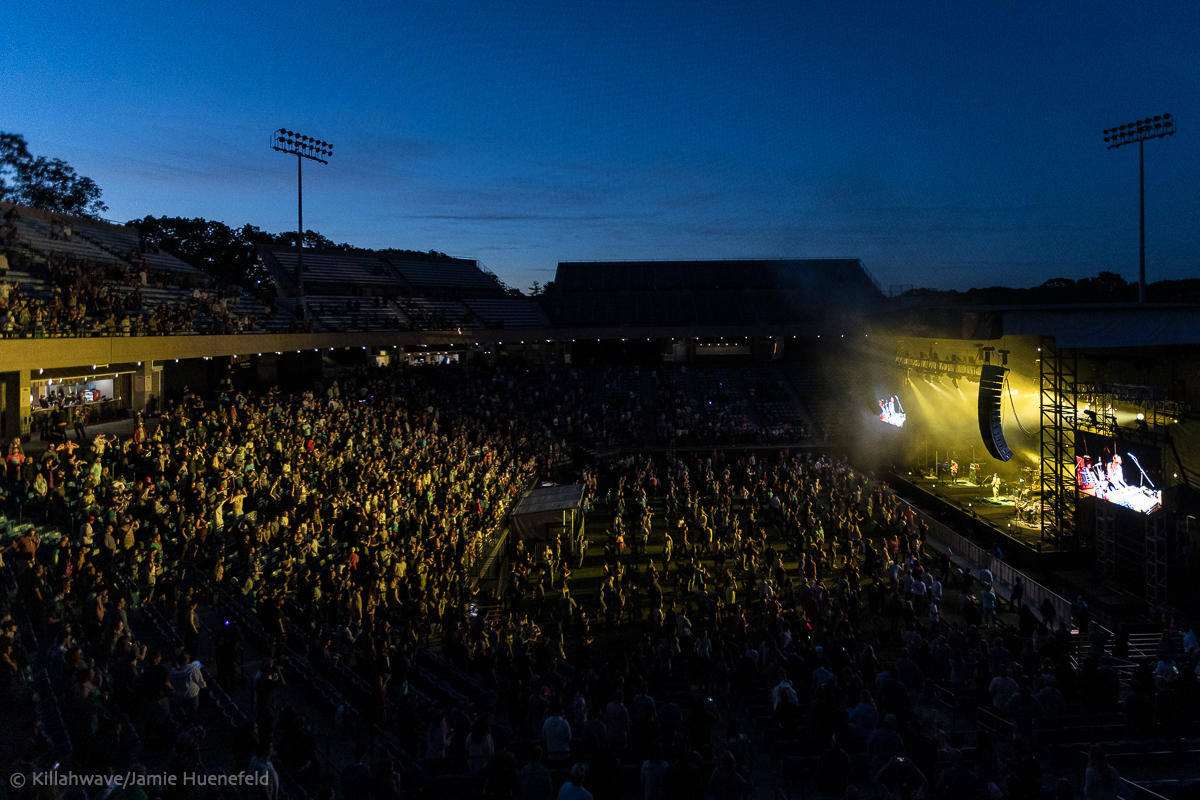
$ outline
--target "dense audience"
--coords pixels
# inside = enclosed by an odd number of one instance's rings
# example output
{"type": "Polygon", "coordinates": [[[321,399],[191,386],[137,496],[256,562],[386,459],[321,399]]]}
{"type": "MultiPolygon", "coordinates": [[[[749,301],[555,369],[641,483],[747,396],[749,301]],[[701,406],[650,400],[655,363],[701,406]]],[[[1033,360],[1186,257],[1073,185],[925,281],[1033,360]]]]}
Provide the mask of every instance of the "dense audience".
{"type": "MultiPolygon", "coordinates": [[[[1180,653],[1166,635],[1158,668],[1135,675],[1131,693],[1118,697],[1115,644],[1093,625],[1085,658],[1076,662],[1069,621],[1014,600],[1015,626],[999,622],[1000,599],[986,580],[926,546],[926,527],[907,504],[839,459],[785,450],[628,453],[583,464],[579,475],[591,536],[561,532],[512,544],[511,579],[502,598],[479,591],[471,579],[501,533],[510,506],[549,466],[556,447],[639,436],[638,372],[494,374],[455,367],[442,370],[367,370],[296,395],[223,392],[208,401],[187,393],[125,438],[63,441],[35,461],[16,440],[7,447],[3,505],[60,524],[61,537],[22,533],[4,553],[13,577],[8,610],[28,617],[27,635],[12,612],[6,617],[0,659],[6,707],[27,704],[34,666],[47,670],[79,763],[98,770],[139,769],[123,720],[177,737],[168,759],[173,770],[199,763],[203,691],[201,617],[221,603],[238,603],[264,630],[266,654],[255,676],[256,718],[236,729],[234,766],[260,774],[284,771],[293,790],[324,796],[399,798],[414,771],[360,749],[333,787],[318,765],[312,721],[276,704],[289,687],[277,659],[300,658],[321,676],[349,668],[371,687],[361,717],[401,740],[429,784],[466,775],[474,797],[616,798],[627,774],[646,798],[748,797],[759,741],[789,771],[791,758],[812,755],[803,768],[825,796],[1033,797],[1039,794],[1046,738],[1078,709],[1124,710],[1147,725],[1181,725],[1196,711],[1196,639],[1187,625],[1180,653]],[[494,707],[416,697],[416,661],[428,647],[497,697],[494,707]],[[945,751],[933,698],[949,694],[979,704],[996,734],[978,734],[973,752],[945,751]],[[155,614],[171,622],[181,642],[169,653],[140,646],[129,623],[155,614]]],[[[236,624],[214,641],[219,684],[235,686],[243,633],[236,624]]],[[[56,756],[36,722],[19,752],[24,763],[46,766],[56,756]]],[[[1106,796],[1115,779],[1101,752],[1088,774],[1088,796],[1106,796]]],[[[655,403],[679,404],[678,387],[662,380],[655,403]]]]}

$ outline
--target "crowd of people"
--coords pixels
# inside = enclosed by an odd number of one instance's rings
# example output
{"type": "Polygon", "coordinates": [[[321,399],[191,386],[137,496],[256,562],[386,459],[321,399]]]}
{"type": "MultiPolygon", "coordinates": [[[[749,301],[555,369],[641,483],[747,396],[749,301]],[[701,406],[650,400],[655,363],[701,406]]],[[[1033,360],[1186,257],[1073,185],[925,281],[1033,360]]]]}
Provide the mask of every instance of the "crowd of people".
{"type": "MultiPolygon", "coordinates": [[[[232,290],[201,285],[193,276],[174,275],[170,270],[150,268],[140,251],[135,249],[127,256],[127,263],[115,261],[100,263],[92,259],[51,250],[33,259],[22,246],[18,211],[12,207],[5,213],[2,234],[5,243],[3,260],[4,270],[0,270],[0,334],[5,338],[45,338],[107,336],[150,336],[194,333],[199,328],[216,333],[237,333],[253,328],[253,320],[228,308],[232,290]],[[44,275],[52,290],[49,298],[29,294],[28,288],[7,279],[4,274],[9,266],[44,275]],[[147,305],[142,292],[148,287],[163,288],[170,286],[191,290],[191,299],[147,305]]],[[[69,227],[60,221],[51,225],[51,237],[70,241],[69,227]]]]}
{"type": "MultiPolygon", "coordinates": [[[[813,754],[812,776],[825,796],[1033,797],[1040,794],[1042,738],[1074,708],[1093,704],[1109,650],[1075,665],[1070,620],[1014,602],[1017,625],[996,626],[998,599],[987,583],[927,546],[925,525],[907,504],[839,459],[785,450],[630,453],[580,465],[587,533],[512,542],[511,577],[501,597],[472,583],[478,564],[497,542],[509,509],[537,477],[546,477],[556,445],[604,440],[628,419],[573,371],[506,373],[458,367],[419,370],[372,368],[295,395],[224,391],[206,400],[187,392],[125,438],[63,443],[30,460],[18,440],[7,447],[3,507],[72,523],[44,541],[26,530],[4,552],[15,581],[0,642],[0,680],[9,710],[22,707],[34,665],[52,676],[78,762],[97,769],[137,770],[137,753],[122,749],[121,711],[154,731],[177,719],[184,726],[171,758],[200,749],[193,722],[204,685],[200,617],[218,601],[238,603],[262,625],[267,654],[256,679],[258,717],[238,729],[236,767],[270,773],[277,762],[314,796],[395,800],[415,777],[384,758],[372,772],[360,751],[334,784],[315,762],[311,722],[277,712],[275,695],[287,691],[276,660],[303,634],[302,658],[320,675],[348,666],[372,687],[362,718],[401,739],[427,776],[471,774],[476,795],[499,798],[618,798],[628,775],[645,798],[746,798],[755,784],[756,745],[770,736],[785,743],[781,756],[813,754]],[[970,758],[948,747],[926,702],[936,686],[987,707],[1010,726],[1003,737],[981,735],[970,758]],[[412,662],[427,646],[496,695],[493,707],[452,700],[414,706],[409,678],[412,662]],[[182,644],[168,653],[139,646],[129,622],[148,608],[172,622],[182,644]],[[38,646],[31,651],[12,613],[19,607],[38,646]]],[[[1169,685],[1148,684],[1151,710],[1168,699],[1185,714],[1196,708],[1194,635],[1169,685]]],[[[213,641],[221,686],[235,685],[238,632],[213,641]]],[[[30,766],[47,767],[54,753],[35,726],[19,755],[30,766]]],[[[1108,797],[1112,768],[1098,762],[1094,797],[1108,797]]]]}
{"type": "Polygon", "coordinates": [[[773,376],[765,376],[760,373],[749,380],[748,390],[755,405],[763,426],[777,441],[806,441],[809,436],[809,426],[797,416],[787,391],[783,385],[783,381],[773,376]]]}
{"type": "Polygon", "coordinates": [[[673,447],[704,446],[743,446],[751,444],[800,442],[810,440],[808,426],[801,420],[794,404],[782,386],[780,378],[764,379],[758,375],[747,375],[747,396],[754,409],[754,415],[745,408],[737,386],[738,379],[734,370],[717,370],[714,374],[698,369],[693,376],[696,388],[695,400],[686,387],[681,375],[656,376],[653,386],[654,409],[659,443],[673,447]]]}
{"type": "MultiPolygon", "coordinates": [[[[428,618],[437,624],[450,606],[457,607],[473,564],[534,472],[533,443],[519,418],[479,406],[479,414],[439,428],[441,402],[425,389],[406,390],[390,380],[351,380],[298,396],[226,394],[208,407],[193,395],[168,408],[151,432],[140,419],[133,436],[109,443],[100,435],[87,444],[67,440],[36,459],[25,459],[18,439],[8,446],[4,498],[6,509],[39,518],[72,519],[77,526],[42,542],[29,530],[12,543],[7,557],[38,641],[69,639],[79,654],[59,669],[70,686],[86,652],[100,669],[112,665],[115,695],[135,696],[120,680],[147,673],[150,654],[140,653],[105,602],[164,603],[174,613],[189,606],[179,587],[188,570],[202,570],[217,590],[232,589],[262,615],[274,614],[278,629],[285,600],[299,601],[332,656],[336,631],[352,625],[362,643],[381,628],[380,608],[406,612],[415,630],[428,618]],[[340,556],[316,564],[331,550],[340,556]]],[[[66,715],[77,753],[95,758],[104,750],[95,721],[99,691],[78,700],[68,693],[66,715]]],[[[4,690],[11,696],[26,674],[20,669],[4,674],[4,690]]],[[[7,652],[22,667],[38,654],[23,654],[14,640],[7,652]]],[[[197,654],[198,631],[193,625],[183,637],[190,655],[197,654]]],[[[382,654],[400,634],[377,640],[382,654]]]]}

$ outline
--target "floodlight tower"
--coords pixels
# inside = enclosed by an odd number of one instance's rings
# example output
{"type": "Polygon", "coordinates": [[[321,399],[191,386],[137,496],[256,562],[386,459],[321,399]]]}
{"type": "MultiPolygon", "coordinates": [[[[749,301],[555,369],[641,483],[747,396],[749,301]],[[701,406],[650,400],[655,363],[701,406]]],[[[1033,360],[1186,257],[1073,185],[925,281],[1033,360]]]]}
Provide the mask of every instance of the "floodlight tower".
{"type": "Polygon", "coordinates": [[[322,164],[329,164],[325,157],[332,157],[332,144],[309,137],[290,130],[280,128],[271,134],[271,148],[277,151],[297,156],[298,172],[298,228],[296,281],[303,304],[304,292],[302,257],[304,231],[302,211],[302,164],[304,159],[309,159],[322,164]]]}
{"type": "Polygon", "coordinates": [[[1137,142],[1139,144],[1140,249],[1138,303],[1145,303],[1145,225],[1144,192],[1144,143],[1147,139],[1160,138],[1174,134],[1176,130],[1176,121],[1169,113],[1111,128],[1102,131],[1109,150],[1137,142]]]}

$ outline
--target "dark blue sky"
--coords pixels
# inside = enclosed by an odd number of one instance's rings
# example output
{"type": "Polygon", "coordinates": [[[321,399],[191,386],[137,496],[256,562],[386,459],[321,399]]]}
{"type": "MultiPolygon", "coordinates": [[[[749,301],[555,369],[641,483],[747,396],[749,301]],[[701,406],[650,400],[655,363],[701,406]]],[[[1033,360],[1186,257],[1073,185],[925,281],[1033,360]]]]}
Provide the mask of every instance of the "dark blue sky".
{"type": "Polygon", "coordinates": [[[987,3],[493,2],[440,3],[18,3],[7,9],[0,56],[1,129],[25,134],[35,153],[64,158],[103,187],[113,220],[155,215],[200,216],[277,231],[295,227],[295,160],[269,150],[269,132],[282,126],[335,143],[330,165],[305,165],[305,224],[339,242],[443,251],[478,258],[515,287],[549,279],[558,260],[774,257],[860,257],[882,283],[952,288],[1000,284],[1026,286],[1059,276],[1082,278],[1107,269],[1137,279],[1137,147],[1106,151],[1101,129],[1168,111],[1180,119],[1179,135],[1147,144],[1147,268],[1149,280],[1198,276],[1200,141],[1188,126],[1200,123],[1200,2],[987,3]]]}

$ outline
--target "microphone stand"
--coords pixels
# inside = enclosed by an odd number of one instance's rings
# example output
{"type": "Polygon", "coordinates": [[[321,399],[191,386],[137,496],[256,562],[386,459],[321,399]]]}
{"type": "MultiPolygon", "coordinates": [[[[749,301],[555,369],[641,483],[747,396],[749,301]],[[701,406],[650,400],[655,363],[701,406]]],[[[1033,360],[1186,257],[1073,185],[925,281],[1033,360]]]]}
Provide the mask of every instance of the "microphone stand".
{"type": "Polygon", "coordinates": [[[1142,476],[1152,489],[1156,488],[1146,472],[1141,466],[1136,456],[1131,453],[1126,453],[1133,461],[1138,468],[1142,476]]]}

